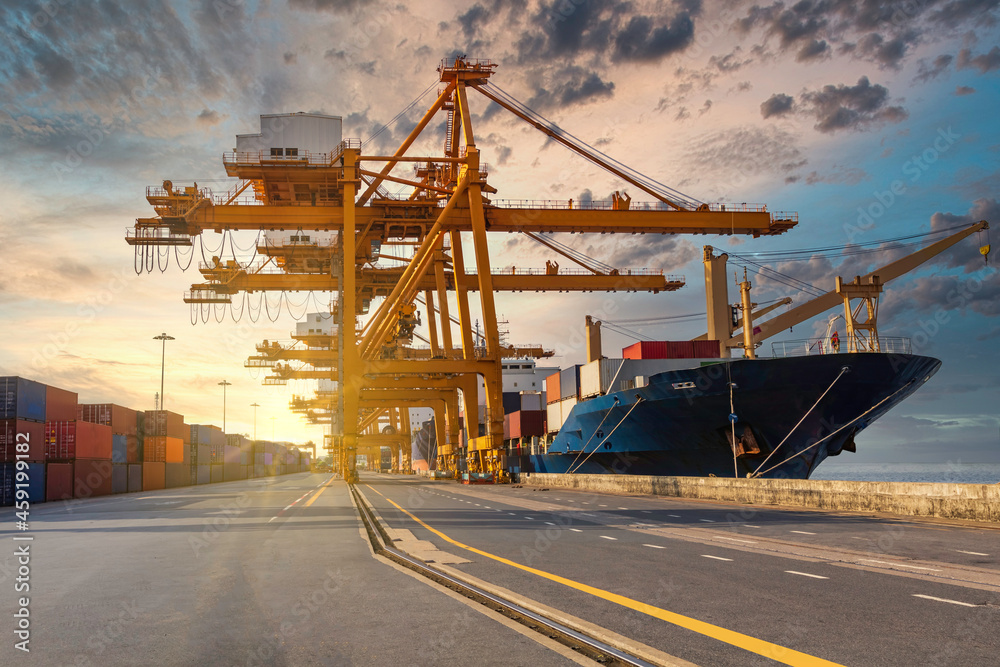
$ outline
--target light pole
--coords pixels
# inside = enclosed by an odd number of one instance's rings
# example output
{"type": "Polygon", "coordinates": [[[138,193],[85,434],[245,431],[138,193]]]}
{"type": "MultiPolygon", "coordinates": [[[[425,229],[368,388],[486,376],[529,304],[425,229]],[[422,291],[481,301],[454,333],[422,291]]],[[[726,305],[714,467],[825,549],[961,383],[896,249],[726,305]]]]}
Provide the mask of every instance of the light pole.
{"type": "Polygon", "coordinates": [[[256,426],[256,422],[257,408],[260,407],[256,402],[250,405],[254,408],[254,432],[253,430],[254,435],[253,440],[256,441],[257,439],[256,426]]]}
{"type": "Polygon", "coordinates": [[[223,433],[226,434],[226,388],[232,384],[225,380],[216,384],[223,387],[224,395],[223,418],[223,433]]]}
{"type": "Polygon", "coordinates": [[[152,339],[162,341],[161,362],[161,381],[160,404],[160,410],[165,410],[164,405],[165,404],[164,397],[164,386],[165,364],[165,344],[167,340],[175,340],[175,338],[164,333],[159,334],[152,339]]]}

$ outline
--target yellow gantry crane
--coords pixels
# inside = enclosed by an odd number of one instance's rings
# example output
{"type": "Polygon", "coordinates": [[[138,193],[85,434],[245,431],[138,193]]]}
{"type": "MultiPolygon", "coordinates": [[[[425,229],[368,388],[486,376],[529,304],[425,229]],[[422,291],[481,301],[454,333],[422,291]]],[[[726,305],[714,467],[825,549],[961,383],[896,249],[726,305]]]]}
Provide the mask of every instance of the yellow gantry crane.
{"type": "Polygon", "coordinates": [[[261,350],[247,361],[272,368],[272,384],[304,376],[337,380],[336,407],[328,417],[338,426],[337,457],[346,479],[354,478],[355,455],[378,413],[418,403],[440,409],[439,466],[456,471],[460,452],[458,436],[459,395],[468,426],[468,470],[502,477],[503,429],[501,358],[509,351],[500,340],[494,295],[498,291],[671,291],[684,281],[656,271],[618,269],[585,262],[559,246],[547,233],[581,233],[771,235],[783,233],[798,223],[795,213],[768,212],[765,206],[707,204],[682,195],[595,150],[546,121],[490,81],[496,67],[491,61],[457,58],[437,68],[443,89],[393,155],[365,155],[357,141],[344,141],[331,152],[274,158],[263,153],[226,153],[223,158],[227,174],[240,180],[234,189],[220,198],[196,184],[176,189],[170,181],[146,192],[157,216],[138,219],[127,240],[137,251],[137,267],[147,267],[162,247],[193,246],[193,239],[204,233],[295,231],[296,240],[280,246],[264,245],[262,262],[248,264],[214,258],[200,267],[204,280],[185,297],[192,304],[226,304],[233,294],[272,290],[335,292],[338,332],[321,351],[261,350]],[[475,91],[551,138],[656,200],[650,204],[634,204],[629,196],[617,192],[610,203],[548,202],[491,199],[497,190],[488,184],[488,169],[477,146],[468,99],[475,91]],[[494,270],[487,241],[489,233],[522,233],[581,266],[569,271],[550,261],[543,270],[494,270]],[[408,156],[409,149],[441,112],[447,117],[443,156],[408,156]],[[409,347],[418,298],[424,301],[432,351],[426,358],[409,347]],[[486,387],[486,435],[474,438],[480,378],[486,387]],[[474,339],[469,293],[478,293],[483,339],[474,339]],[[336,234],[328,244],[302,241],[312,231],[336,234]],[[411,188],[409,194],[391,195],[383,188],[387,182],[411,188]],[[375,265],[377,256],[394,258],[400,266],[385,269],[375,265]],[[465,240],[470,243],[476,271],[466,270],[465,240]],[[415,167],[410,178],[395,173],[406,164],[415,167]],[[291,369],[289,362],[308,362],[310,369],[291,369]],[[449,292],[458,312],[451,316],[449,292]],[[393,247],[409,252],[385,255],[393,247]]]}

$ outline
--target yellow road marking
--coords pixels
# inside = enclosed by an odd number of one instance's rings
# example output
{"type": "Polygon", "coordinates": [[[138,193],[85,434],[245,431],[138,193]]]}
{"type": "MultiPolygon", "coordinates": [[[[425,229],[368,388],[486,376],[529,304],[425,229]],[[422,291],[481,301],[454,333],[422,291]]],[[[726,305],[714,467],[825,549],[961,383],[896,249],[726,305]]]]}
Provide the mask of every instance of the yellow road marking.
{"type": "MultiPolygon", "coordinates": [[[[524,565],[461,543],[429,525],[387,497],[387,501],[425,528],[451,544],[471,552],[594,596],[654,617],[664,621],[782,663],[796,667],[843,667],[836,663],[791,649],[641,602],[630,598],[524,565]]],[[[380,495],[385,496],[366,484],[371,489],[380,495]]]]}
{"type": "Polygon", "coordinates": [[[331,479],[318,490],[303,506],[308,507],[312,505],[315,501],[330,484],[333,480],[332,476],[331,479]]]}

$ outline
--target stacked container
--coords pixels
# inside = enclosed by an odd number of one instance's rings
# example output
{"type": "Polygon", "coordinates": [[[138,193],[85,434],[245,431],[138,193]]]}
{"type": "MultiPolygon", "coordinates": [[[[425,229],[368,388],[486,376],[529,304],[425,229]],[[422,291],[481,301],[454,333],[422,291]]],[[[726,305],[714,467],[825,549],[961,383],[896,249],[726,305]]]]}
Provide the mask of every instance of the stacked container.
{"type": "Polygon", "coordinates": [[[45,425],[46,461],[50,463],[73,463],[73,498],[83,498],[110,495],[112,491],[112,427],[79,420],[70,421],[49,421],[45,425]]]}
{"type": "Polygon", "coordinates": [[[110,427],[112,434],[112,450],[111,454],[112,470],[112,493],[124,493],[130,490],[128,482],[129,476],[128,465],[141,463],[138,435],[138,420],[136,411],[126,407],[109,403],[102,404],[79,404],[76,413],[77,419],[110,427]]]}
{"type": "MultiPolygon", "coordinates": [[[[29,467],[29,484],[39,477],[44,488],[44,424],[46,417],[47,387],[42,384],[21,377],[0,377],[0,506],[13,505],[15,500],[16,462],[19,454],[27,457],[19,459],[38,465],[29,467]],[[18,451],[18,444],[23,451],[18,451]]],[[[34,502],[42,502],[43,498],[34,502]]]]}

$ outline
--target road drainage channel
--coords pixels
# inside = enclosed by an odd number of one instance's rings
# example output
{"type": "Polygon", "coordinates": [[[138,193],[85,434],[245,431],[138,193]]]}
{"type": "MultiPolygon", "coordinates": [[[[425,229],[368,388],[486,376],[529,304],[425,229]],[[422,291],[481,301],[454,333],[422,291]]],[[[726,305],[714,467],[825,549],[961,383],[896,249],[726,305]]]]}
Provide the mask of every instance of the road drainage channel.
{"type": "Polygon", "coordinates": [[[352,484],[351,491],[369,539],[375,552],[444,586],[468,598],[478,602],[514,621],[550,638],[603,665],[631,665],[639,667],[657,667],[654,663],[647,662],[610,645],[491,593],[430,567],[421,561],[391,547],[391,540],[373,514],[365,499],[352,484]]]}

